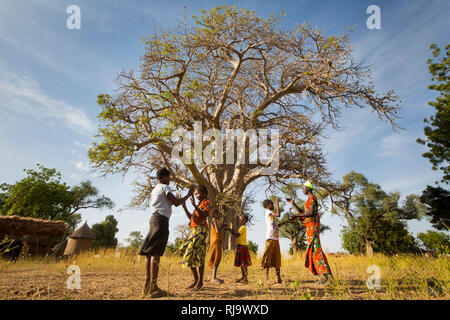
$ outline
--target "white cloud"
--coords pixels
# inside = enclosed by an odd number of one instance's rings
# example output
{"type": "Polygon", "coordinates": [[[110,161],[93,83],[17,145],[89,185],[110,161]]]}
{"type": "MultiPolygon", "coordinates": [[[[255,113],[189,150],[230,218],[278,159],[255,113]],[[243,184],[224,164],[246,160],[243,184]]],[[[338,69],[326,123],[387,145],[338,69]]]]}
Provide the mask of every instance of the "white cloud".
{"type": "Polygon", "coordinates": [[[398,154],[406,155],[404,154],[408,149],[409,144],[416,143],[413,139],[407,137],[407,136],[397,133],[388,136],[383,139],[381,145],[381,151],[376,155],[379,157],[383,157],[392,156],[398,154]]]}
{"type": "Polygon", "coordinates": [[[43,92],[38,83],[28,75],[18,76],[3,72],[0,75],[0,108],[8,110],[22,116],[28,116],[46,123],[48,125],[55,125],[64,126],[79,134],[88,135],[92,134],[95,130],[95,125],[84,111],[65,102],[51,98],[43,92]]]}
{"type": "Polygon", "coordinates": [[[75,166],[75,168],[79,170],[84,172],[88,172],[90,169],[89,163],[88,162],[80,161],[74,161],[70,160],[69,163],[75,166]]]}

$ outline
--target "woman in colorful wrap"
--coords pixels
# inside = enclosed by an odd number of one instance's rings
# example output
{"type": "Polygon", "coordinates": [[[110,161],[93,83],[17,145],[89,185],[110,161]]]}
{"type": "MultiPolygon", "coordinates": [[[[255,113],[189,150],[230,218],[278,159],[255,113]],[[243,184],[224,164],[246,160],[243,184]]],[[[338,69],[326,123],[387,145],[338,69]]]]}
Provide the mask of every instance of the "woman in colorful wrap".
{"type": "Polygon", "coordinates": [[[182,263],[182,267],[190,268],[194,278],[194,282],[187,288],[193,289],[197,291],[203,288],[203,280],[205,260],[206,250],[206,241],[208,224],[206,220],[211,211],[210,203],[207,197],[207,188],[201,184],[195,189],[194,194],[200,203],[197,206],[194,198],[191,198],[191,202],[195,209],[192,215],[184,204],[183,206],[184,210],[190,222],[190,226],[192,230],[187,240],[183,242],[183,246],[179,249],[184,252],[182,263]]]}
{"type": "Polygon", "coordinates": [[[305,263],[305,267],[309,269],[314,275],[322,275],[323,279],[320,283],[328,283],[332,278],[332,274],[325,254],[322,249],[319,236],[320,230],[320,219],[318,211],[318,205],[317,200],[313,193],[314,188],[310,181],[308,181],[303,184],[303,193],[308,196],[308,200],[305,202],[304,209],[299,208],[292,199],[287,198],[287,201],[301,214],[294,215],[287,221],[284,223],[288,223],[297,218],[301,219],[305,226],[307,237],[308,246],[307,249],[305,263]]]}

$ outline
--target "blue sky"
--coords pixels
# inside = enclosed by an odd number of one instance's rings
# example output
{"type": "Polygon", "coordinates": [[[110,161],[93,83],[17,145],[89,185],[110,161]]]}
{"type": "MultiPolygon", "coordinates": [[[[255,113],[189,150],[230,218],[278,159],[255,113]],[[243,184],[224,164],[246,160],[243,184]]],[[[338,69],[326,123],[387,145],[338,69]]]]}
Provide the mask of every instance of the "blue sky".
{"type": "MultiPolygon", "coordinates": [[[[430,81],[426,61],[431,55],[429,47],[432,42],[444,47],[448,42],[450,3],[446,1],[374,1],[309,1],[303,0],[289,1],[173,1],[101,0],[96,1],[28,0],[2,0],[0,6],[0,182],[13,183],[23,177],[23,168],[35,168],[36,163],[58,169],[66,182],[73,185],[87,178],[117,204],[113,211],[88,210],[81,214],[90,225],[102,221],[106,215],[113,213],[119,222],[118,240],[122,243],[131,231],[140,230],[145,234],[148,228],[149,212],[141,210],[117,211],[127,206],[133,194],[131,183],[135,177],[110,176],[104,179],[92,171],[87,160],[87,148],[93,141],[98,123],[96,117],[99,111],[96,101],[98,93],[111,93],[115,89],[113,79],[122,69],[129,70],[137,67],[144,48],[140,38],[151,33],[155,27],[171,28],[175,26],[186,8],[188,17],[221,4],[232,4],[254,10],[259,15],[286,12],[283,22],[284,27],[292,27],[297,23],[308,22],[331,34],[341,34],[347,25],[354,30],[351,39],[355,57],[372,66],[373,80],[380,91],[394,89],[403,101],[400,124],[405,130],[396,134],[388,124],[379,121],[366,110],[350,109],[344,112],[341,121],[342,131],[330,130],[324,143],[329,167],[337,179],[352,170],[361,172],[388,191],[399,191],[403,194],[418,193],[441,177],[421,155],[426,150],[414,141],[423,135],[423,119],[431,114],[432,108],[427,105],[436,95],[426,88],[430,81]],[[66,8],[73,3],[81,8],[81,30],[66,29],[66,8]],[[381,10],[381,30],[369,30],[366,26],[367,6],[377,4],[381,10]]],[[[340,231],[345,221],[326,212],[322,221],[332,229],[322,235],[322,244],[327,252],[341,250],[340,231]]],[[[266,195],[258,191],[253,209],[257,218],[247,237],[263,248],[265,231],[261,202],[266,195]]],[[[182,210],[176,208],[171,220],[171,241],[175,236],[173,229],[178,225],[187,222],[182,210]]],[[[409,222],[410,231],[414,234],[430,229],[428,221],[409,222]]],[[[281,245],[283,252],[288,250],[289,242],[283,238],[281,245]]]]}

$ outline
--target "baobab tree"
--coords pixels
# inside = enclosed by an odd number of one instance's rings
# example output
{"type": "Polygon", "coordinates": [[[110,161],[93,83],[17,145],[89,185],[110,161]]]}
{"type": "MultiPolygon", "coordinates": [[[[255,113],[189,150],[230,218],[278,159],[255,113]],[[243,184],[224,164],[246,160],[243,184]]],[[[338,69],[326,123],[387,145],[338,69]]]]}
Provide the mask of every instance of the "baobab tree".
{"type": "MultiPolygon", "coordinates": [[[[330,126],[338,130],[341,111],[348,107],[370,108],[382,120],[396,127],[395,114],[399,108],[397,96],[391,91],[381,94],[376,92],[370,80],[370,69],[354,61],[349,41],[349,33],[328,36],[323,32],[306,24],[298,25],[290,31],[281,28],[281,17],[257,17],[253,11],[226,6],[221,6],[208,11],[201,10],[201,16],[193,16],[193,26],[188,26],[186,19],[174,30],[157,30],[144,40],[145,50],[138,70],[122,71],[116,78],[117,91],[115,95],[103,94],[98,95],[98,103],[102,109],[99,116],[102,125],[97,135],[98,141],[90,147],[89,157],[96,169],[106,175],[120,172],[125,175],[131,168],[143,178],[137,182],[137,194],[132,205],[147,206],[154,179],[154,169],[164,165],[171,171],[174,183],[181,187],[196,183],[208,187],[209,197],[230,222],[240,213],[247,186],[259,179],[267,179],[268,186],[279,187],[293,179],[308,179],[325,190],[332,190],[335,186],[326,164],[320,143],[325,129],[330,126]],[[274,157],[269,156],[266,162],[249,163],[250,161],[227,163],[220,161],[204,162],[201,154],[191,152],[186,157],[192,161],[180,161],[172,156],[180,142],[172,133],[181,128],[192,133],[196,129],[203,133],[210,129],[219,130],[225,137],[228,130],[256,130],[267,129],[269,133],[277,131],[277,169],[268,176],[264,170],[273,164],[274,157]],[[200,122],[200,130],[194,127],[200,122]]],[[[201,145],[204,149],[213,139],[201,140],[201,145]]],[[[235,154],[238,149],[227,142],[226,148],[233,148],[235,154]]],[[[230,249],[235,244],[231,241],[224,241],[230,249]]],[[[215,160],[223,158],[223,153],[217,152],[215,160]]],[[[276,139],[272,136],[267,139],[271,142],[276,139]]]]}

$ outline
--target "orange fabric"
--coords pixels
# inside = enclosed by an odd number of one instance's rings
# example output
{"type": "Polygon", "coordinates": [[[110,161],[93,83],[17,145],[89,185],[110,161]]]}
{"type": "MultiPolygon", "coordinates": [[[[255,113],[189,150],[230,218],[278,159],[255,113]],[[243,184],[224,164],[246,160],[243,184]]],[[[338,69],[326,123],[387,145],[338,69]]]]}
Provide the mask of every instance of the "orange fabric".
{"type": "MultiPolygon", "coordinates": [[[[195,210],[191,217],[190,227],[199,227],[203,219],[196,210],[195,210]]],[[[209,200],[205,199],[198,204],[198,208],[202,211],[204,212],[207,211],[209,216],[211,212],[211,209],[209,205],[209,200]]],[[[206,217],[203,224],[206,228],[208,228],[207,219],[206,217]]]]}
{"type": "Polygon", "coordinates": [[[305,207],[305,213],[309,213],[310,207],[312,204],[316,204],[316,208],[315,209],[317,210],[316,198],[315,197],[313,194],[310,194],[308,198],[308,199],[304,205],[305,207]]]}
{"type": "Polygon", "coordinates": [[[310,209],[311,204],[315,204],[315,211],[312,217],[303,218],[302,221],[304,223],[306,231],[308,245],[305,258],[305,267],[309,269],[314,275],[332,273],[330,268],[325,254],[322,249],[319,235],[320,233],[320,217],[318,213],[317,203],[316,199],[314,195],[310,195],[305,205],[305,213],[307,213],[310,209]]]}
{"type": "Polygon", "coordinates": [[[221,229],[218,233],[215,228],[213,224],[210,229],[210,257],[208,265],[211,268],[216,267],[220,264],[222,256],[222,237],[223,233],[221,229]]]}

